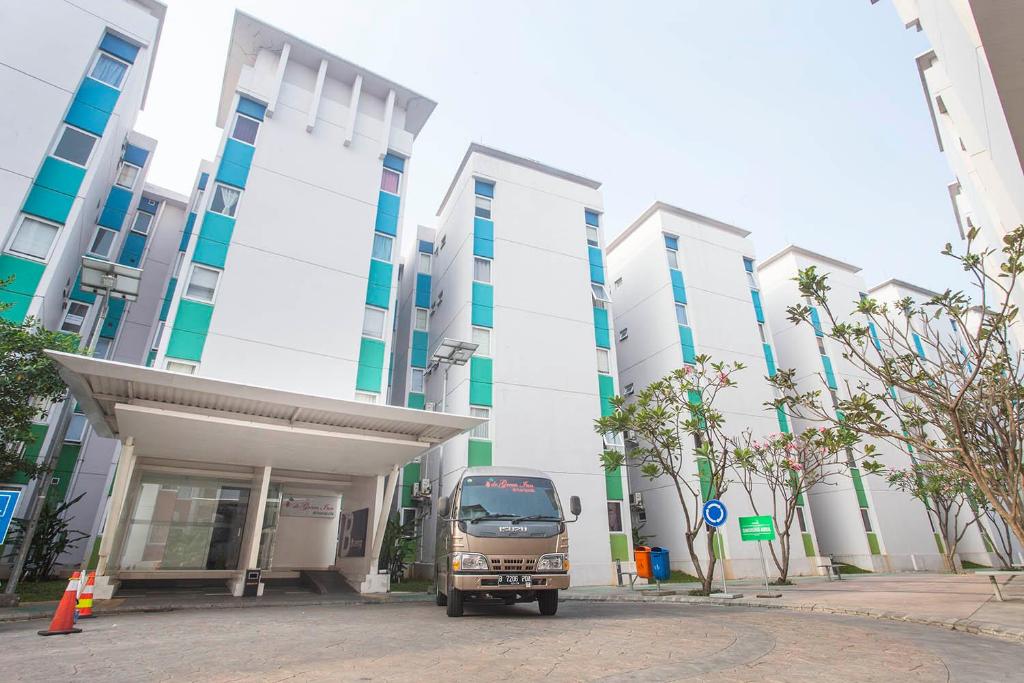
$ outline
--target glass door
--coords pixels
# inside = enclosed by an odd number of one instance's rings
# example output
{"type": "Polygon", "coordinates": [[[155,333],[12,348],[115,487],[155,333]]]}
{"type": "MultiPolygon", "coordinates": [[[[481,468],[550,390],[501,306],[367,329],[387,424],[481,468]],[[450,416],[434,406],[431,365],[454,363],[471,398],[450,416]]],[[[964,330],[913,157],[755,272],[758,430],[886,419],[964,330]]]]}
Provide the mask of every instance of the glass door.
{"type": "Polygon", "coordinates": [[[276,543],[276,533],[279,519],[282,500],[282,488],[280,484],[271,483],[268,489],[267,503],[265,509],[258,556],[258,567],[263,570],[270,570],[272,566],[272,560],[276,543]]]}

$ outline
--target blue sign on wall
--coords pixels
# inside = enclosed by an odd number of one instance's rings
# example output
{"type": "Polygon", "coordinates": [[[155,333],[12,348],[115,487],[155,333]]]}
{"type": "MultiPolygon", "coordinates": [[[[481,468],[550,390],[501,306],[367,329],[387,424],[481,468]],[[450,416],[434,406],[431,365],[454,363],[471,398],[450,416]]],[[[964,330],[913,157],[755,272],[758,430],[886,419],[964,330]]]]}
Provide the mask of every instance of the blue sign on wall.
{"type": "Polygon", "coordinates": [[[4,543],[18,503],[22,492],[21,490],[0,490],[0,544],[4,543]]]}
{"type": "Polygon", "coordinates": [[[725,505],[720,501],[716,499],[711,499],[706,502],[702,509],[702,516],[706,524],[712,527],[719,527],[723,525],[727,518],[727,510],[725,505]]]}

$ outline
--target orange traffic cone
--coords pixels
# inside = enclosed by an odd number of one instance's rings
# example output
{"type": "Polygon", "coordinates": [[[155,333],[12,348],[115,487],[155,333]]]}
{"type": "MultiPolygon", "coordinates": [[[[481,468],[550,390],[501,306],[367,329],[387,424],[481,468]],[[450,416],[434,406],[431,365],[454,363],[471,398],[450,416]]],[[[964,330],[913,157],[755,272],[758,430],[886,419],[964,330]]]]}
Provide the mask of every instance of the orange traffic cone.
{"type": "Polygon", "coordinates": [[[78,619],[96,618],[92,611],[93,601],[93,596],[95,577],[95,572],[89,572],[88,577],[83,590],[78,599],[77,607],[78,613],[78,619]]]}
{"type": "Polygon", "coordinates": [[[46,636],[62,634],[79,633],[83,630],[74,626],[75,614],[75,606],[80,578],[80,572],[75,571],[72,575],[48,629],[38,631],[39,635],[46,636]]]}

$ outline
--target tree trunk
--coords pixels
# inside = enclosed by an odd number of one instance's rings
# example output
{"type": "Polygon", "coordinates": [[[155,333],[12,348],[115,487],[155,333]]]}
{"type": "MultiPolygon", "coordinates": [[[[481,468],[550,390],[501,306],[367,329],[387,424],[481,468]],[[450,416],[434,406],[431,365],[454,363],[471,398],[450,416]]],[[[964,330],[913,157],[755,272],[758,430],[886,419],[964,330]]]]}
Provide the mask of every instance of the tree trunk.
{"type": "Polygon", "coordinates": [[[714,571],[717,560],[714,551],[714,539],[717,531],[712,527],[708,527],[707,540],[706,544],[708,553],[708,570],[703,579],[702,589],[705,594],[710,594],[712,587],[714,576],[714,571]]]}

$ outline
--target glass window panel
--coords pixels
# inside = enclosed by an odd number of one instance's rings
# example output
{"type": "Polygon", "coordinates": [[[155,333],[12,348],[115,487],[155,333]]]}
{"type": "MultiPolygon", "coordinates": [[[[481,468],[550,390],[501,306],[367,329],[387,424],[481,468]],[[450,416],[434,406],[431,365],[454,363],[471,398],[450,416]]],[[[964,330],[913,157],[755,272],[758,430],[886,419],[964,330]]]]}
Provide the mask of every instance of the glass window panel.
{"type": "Polygon", "coordinates": [[[155,350],[159,347],[163,334],[165,330],[166,321],[159,321],[156,330],[151,348],[155,350]]]}
{"type": "Polygon", "coordinates": [[[112,340],[100,336],[96,343],[93,355],[94,358],[107,359],[110,353],[112,340]]]}
{"type": "Polygon", "coordinates": [[[10,247],[11,251],[42,259],[46,259],[59,230],[58,226],[42,222],[25,216],[10,247]]]}
{"type": "Polygon", "coordinates": [[[862,508],[860,509],[862,520],[863,525],[866,532],[871,532],[872,530],[868,509],[866,508],[862,508]]]}
{"type": "Polygon", "coordinates": [[[95,137],[78,130],[65,126],[60,139],[53,154],[57,157],[81,166],[85,166],[90,156],[96,141],[95,137]]]}
{"type": "Polygon", "coordinates": [[[81,443],[87,423],[86,415],[80,414],[73,414],[65,434],[65,442],[81,443]]]}
{"type": "Polygon", "coordinates": [[[169,371],[182,374],[193,375],[195,374],[196,366],[192,364],[168,360],[166,363],[165,368],[169,371]]]}
{"type": "Polygon", "coordinates": [[[815,336],[819,352],[822,355],[826,355],[826,350],[822,338],[815,336]]]}
{"type": "Polygon", "coordinates": [[[486,283],[491,283],[491,261],[486,259],[476,258],[474,260],[474,280],[486,283]]]}
{"type": "Polygon", "coordinates": [[[482,218],[489,219],[491,218],[491,199],[486,197],[476,196],[475,201],[475,215],[482,218]]]}
{"type": "Polygon", "coordinates": [[[802,507],[797,507],[796,510],[797,517],[799,528],[801,532],[807,532],[806,522],[804,516],[802,507]]]}
{"type": "Polygon", "coordinates": [[[116,232],[99,226],[93,241],[89,249],[91,254],[103,257],[108,256],[116,236],[116,232]]]}
{"type": "Polygon", "coordinates": [[[135,219],[132,226],[132,231],[144,234],[148,234],[152,220],[155,215],[142,211],[138,211],[135,216],[135,219]]]}
{"type": "Polygon", "coordinates": [[[401,175],[393,170],[385,168],[383,170],[381,182],[381,189],[392,194],[399,194],[401,175]]]}
{"type": "Polygon", "coordinates": [[[212,302],[214,298],[219,277],[220,272],[197,266],[193,269],[185,294],[186,297],[206,302],[212,302]]]}
{"type": "Polygon", "coordinates": [[[363,328],[363,334],[375,338],[382,338],[383,334],[386,314],[384,310],[372,307],[366,307],[365,310],[363,328]]]}
{"type": "Polygon", "coordinates": [[[604,286],[596,283],[592,283],[592,291],[593,295],[597,300],[605,302],[609,302],[610,300],[608,297],[604,286]]]}
{"type": "Polygon", "coordinates": [[[607,504],[609,530],[612,532],[621,532],[623,528],[622,526],[621,503],[617,501],[609,501],[607,504]]]}
{"type": "Polygon", "coordinates": [[[70,302],[63,321],[60,328],[62,332],[79,333],[81,330],[89,310],[89,305],[78,302],[70,302]]]}
{"type": "Polygon", "coordinates": [[[599,246],[599,232],[597,228],[592,226],[587,226],[586,231],[588,244],[592,246],[599,246]]]}
{"type": "Polygon", "coordinates": [[[749,286],[753,289],[758,289],[755,277],[753,273],[748,271],[746,274],[747,276],[749,286]]]}
{"type": "Polygon", "coordinates": [[[417,393],[424,393],[424,370],[413,368],[411,371],[410,391],[417,393]]]}
{"type": "Polygon", "coordinates": [[[477,344],[477,349],[475,353],[482,356],[491,356],[491,330],[484,328],[472,327],[472,342],[477,344]]]}
{"type": "Polygon", "coordinates": [[[234,217],[241,192],[238,190],[222,185],[216,185],[210,208],[210,211],[231,217],[234,217]]]}
{"type": "Polygon", "coordinates": [[[667,250],[667,260],[668,264],[671,269],[678,269],[678,265],[677,252],[673,250],[667,250]]]}
{"type": "Polygon", "coordinates": [[[231,137],[237,140],[253,145],[259,128],[259,122],[255,120],[239,114],[237,114],[231,137]]]}
{"type": "MultiPolygon", "coordinates": [[[[476,427],[470,432],[470,436],[474,438],[485,439],[490,439],[489,422],[486,422],[476,427]]],[[[489,421],[490,413],[489,409],[470,406],[470,416],[472,417],[488,419],[489,421]]]]}
{"type": "Polygon", "coordinates": [[[685,305],[676,303],[675,307],[677,320],[678,324],[689,326],[688,317],[685,305]]]}
{"type": "Polygon", "coordinates": [[[101,53],[96,61],[90,74],[91,77],[115,88],[120,88],[121,83],[128,68],[126,64],[107,55],[101,53]]]}
{"type": "Polygon", "coordinates": [[[428,325],[429,313],[427,309],[423,308],[415,308],[415,329],[423,331],[427,330],[428,325]]]}
{"type": "Polygon", "coordinates": [[[762,343],[767,343],[767,340],[765,332],[764,325],[759,323],[758,328],[759,333],[762,343]]]}
{"type": "Polygon", "coordinates": [[[420,273],[429,274],[430,272],[431,258],[429,254],[419,253],[418,256],[418,272],[420,273]]]}
{"type": "Polygon", "coordinates": [[[391,262],[393,242],[391,237],[375,232],[374,237],[372,255],[375,259],[391,262]]]}
{"type": "Polygon", "coordinates": [[[604,349],[597,349],[597,359],[598,371],[602,373],[610,373],[610,356],[608,351],[604,349]]]}
{"type": "Polygon", "coordinates": [[[137,166],[125,163],[123,163],[120,169],[116,180],[116,184],[122,187],[129,189],[133,188],[140,170],[137,166]]]}
{"type": "Polygon", "coordinates": [[[355,400],[361,402],[372,404],[376,403],[378,398],[377,394],[370,393],[366,392],[355,392],[355,400]]]}

